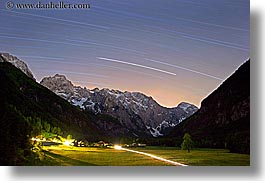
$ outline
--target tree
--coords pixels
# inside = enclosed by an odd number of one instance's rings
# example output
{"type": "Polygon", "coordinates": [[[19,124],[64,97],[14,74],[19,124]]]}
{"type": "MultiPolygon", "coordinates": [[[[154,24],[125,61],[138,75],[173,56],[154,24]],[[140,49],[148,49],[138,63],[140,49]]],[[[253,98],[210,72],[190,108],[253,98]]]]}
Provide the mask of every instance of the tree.
{"type": "MultiPolygon", "coordinates": [[[[42,126],[41,119],[37,117],[36,119],[35,117],[33,123],[31,123],[32,127],[31,125],[32,129],[32,136],[37,136],[41,134],[42,132],[42,126]]],[[[32,118],[28,119],[31,120],[31,119],[32,118]]]]}
{"type": "Polygon", "coordinates": [[[57,133],[58,135],[62,135],[62,132],[59,126],[57,129],[57,133]]]}
{"type": "Polygon", "coordinates": [[[51,127],[49,123],[45,122],[43,124],[45,125],[43,126],[46,132],[50,132],[50,127],[51,127]]]}
{"type": "Polygon", "coordinates": [[[67,140],[71,140],[72,139],[72,135],[68,134],[70,135],[67,135],[67,140]]]}
{"type": "Polygon", "coordinates": [[[181,145],[181,149],[184,150],[188,150],[189,153],[190,151],[191,150],[193,146],[193,142],[189,133],[185,133],[184,138],[183,136],[183,141],[181,145]]]}
{"type": "Polygon", "coordinates": [[[53,127],[51,132],[55,134],[57,134],[57,127],[53,127]]]}

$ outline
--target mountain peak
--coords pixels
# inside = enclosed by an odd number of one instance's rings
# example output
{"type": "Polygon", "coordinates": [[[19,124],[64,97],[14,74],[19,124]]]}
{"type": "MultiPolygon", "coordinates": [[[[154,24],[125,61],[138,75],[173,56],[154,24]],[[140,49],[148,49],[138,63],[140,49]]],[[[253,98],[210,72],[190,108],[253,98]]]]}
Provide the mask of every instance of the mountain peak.
{"type": "Polygon", "coordinates": [[[57,74],[56,74],[52,77],[58,79],[68,80],[65,75],[57,74]]]}
{"type": "Polygon", "coordinates": [[[56,93],[65,92],[68,94],[71,93],[73,93],[74,89],[74,86],[71,81],[68,80],[65,75],[55,74],[54,76],[46,77],[41,80],[40,84],[48,88],[54,92],[56,93]]]}
{"type": "Polygon", "coordinates": [[[29,77],[34,80],[35,80],[35,79],[32,72],[31,72],[26,63],[19,59],[15,56],[12,55],[8,53],[0,53],[0,62],[8,62],[10,63],[19,69],[29,77]]]}
{"type": "Polygon", "coordinates": [[[177,108],[179,108],[183,110],[185,112],[189,114],[193,114],[198,111],[198,108],[192,104],[186,102],[182,102],[178,104],[177,108]]]}

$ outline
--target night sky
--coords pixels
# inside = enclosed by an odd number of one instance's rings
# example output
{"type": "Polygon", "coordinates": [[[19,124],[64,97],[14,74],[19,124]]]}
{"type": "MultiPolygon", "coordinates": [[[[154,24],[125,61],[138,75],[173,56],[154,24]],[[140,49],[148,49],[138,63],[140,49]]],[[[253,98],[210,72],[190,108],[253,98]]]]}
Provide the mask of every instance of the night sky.
{"type": "MultiPolygon", "coordinates": [[[[92,7],[88,10],[22,10],[16,9],[6,10],[4,6],[7,0],[1,0],[0,5],[0,52],[7,52],[13,54],[27,63],[38,81],[47,76],[51,76],[57,73],[64,74],[76,85],[89,88],[97,87],[140,92],[152,97],[163,106],[172,107],[183,101],[192,103],[199,106],[201,101],[216,88],[244,62],[249,58],[250,25],[249,0],[111,0],[69,1],[65,0],[64,2],[88,2],[92,7]]],[[[24,1],[14,0],[14,2],[39,2],[30,0],[24,1]]]]}

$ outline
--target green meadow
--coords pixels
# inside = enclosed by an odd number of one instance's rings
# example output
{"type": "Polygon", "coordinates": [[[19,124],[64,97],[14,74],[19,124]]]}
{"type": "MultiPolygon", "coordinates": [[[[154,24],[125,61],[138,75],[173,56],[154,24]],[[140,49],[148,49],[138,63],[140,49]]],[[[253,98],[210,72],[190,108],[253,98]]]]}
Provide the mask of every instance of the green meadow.
{"type": "MultiPolygon", "coordinates": [[[[121,150],[116,150],[112,148],[105,148],[83,147],[69,147],[61,145],[59,146],[44,146],[43,149],[44,153],[43,158],[40,165],[63,166],[172,166],[171,164],[161,161],[155,159],[147,156],[121,150]]],[[[250,155],[242,154],[230,153],[226,150],[218,149],[195,149],[188,153],[187,151],[183,150],[173,147],[148,147],[141,148],[131,148],[131,149],[151,154],[170,160],[186,164],[190,166],[250,166],[250,155]]]]}
{"type": "Polygon", "coordinates": [[[134,150],[140,151],[156,155],[158,155],[163,158],[182,163],[186,164],[190,166],[249,166],[250,164],[250,155],[246,154],[231,153],[227,150],[223,149],[213,149],[199,148],[193,149],[189,154],[186,150],[182,150],[178,148],[172,147],[147,147],[145,148],[134,148],[134,150]]]}

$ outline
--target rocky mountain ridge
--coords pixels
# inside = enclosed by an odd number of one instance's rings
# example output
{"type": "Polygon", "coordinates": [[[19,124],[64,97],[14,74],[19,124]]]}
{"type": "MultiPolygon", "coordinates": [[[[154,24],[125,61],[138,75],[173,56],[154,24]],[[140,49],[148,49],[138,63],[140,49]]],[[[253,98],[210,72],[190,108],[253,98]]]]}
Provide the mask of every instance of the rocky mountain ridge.
{"type": "Polygon", "coordinates": [[[107,114],[117,118],[124,127],[132,131],[137,136],[150,136],[155,137],[162,136],[183,120],[195,113],[199,109],[195,106],[184,102],[173,108],[166,108],[161,106],[152,98],[138,92],[133,92],[105,89],[107,88],[101,89],[96,88],[91,90],[79,86],[75,86],[63,75],[56,74],[52,77],[47,77],[43,78],[40,84],[46,87],[69,102],[73,105],[78,106],[82,109],[91,111],[95,114],[107,114]]]}
{"type": "Polygon", "coordinates": [[[8,53],[0,53],[0,62],[9,62],[13,65],[19,69],[29,77],[34,80],[35,80],[35,79],[32,72],[31,72],[26,63],[19,59],[15,56],[12,55],[8,53]]]}
{"type": "Polygon", "coordinates": [[[228,149],[233,152],[246,153],[250,153],[250,59],[243,64],[213,92],[202,101],[200,109],[193,115],[175,127],[169,135],[170,139],[174,138],[175,140],[179,140],[179,145],[181,144],[182,138],[185,133],[190,133],[195,142],[197,147],[218,148],[223,148],[228,149]]]}

